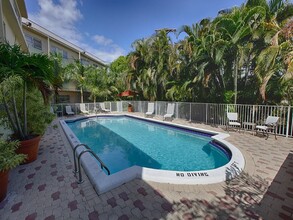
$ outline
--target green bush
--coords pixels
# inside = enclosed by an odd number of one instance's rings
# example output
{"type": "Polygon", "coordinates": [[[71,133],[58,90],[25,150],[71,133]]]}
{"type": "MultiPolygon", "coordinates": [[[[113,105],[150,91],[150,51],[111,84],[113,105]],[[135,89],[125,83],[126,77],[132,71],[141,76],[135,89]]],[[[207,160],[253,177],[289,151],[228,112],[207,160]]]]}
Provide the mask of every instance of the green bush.
{"type": "Polygon", "coordinates": [[[15,150],[19,147],[19,143],[18,141],[14,141],[8,142],[1,139],[0,140],[0,171],[4,171],[12,169],[18,165],[23,162],[26,157],[24,154],[16,154],[15,150]]]}
{"type": "Polygon", "coordinates": [[[41,96],[40,92],[36,90],[35,90],[33,91],[28,92],[27,101],[27,118],[28,134],[37,135],[43,135],[49,123],[50,124],[51,123],[55,116],[56,115],[50,112],[50,107],[49,105],[45,105],[41,96]]]}

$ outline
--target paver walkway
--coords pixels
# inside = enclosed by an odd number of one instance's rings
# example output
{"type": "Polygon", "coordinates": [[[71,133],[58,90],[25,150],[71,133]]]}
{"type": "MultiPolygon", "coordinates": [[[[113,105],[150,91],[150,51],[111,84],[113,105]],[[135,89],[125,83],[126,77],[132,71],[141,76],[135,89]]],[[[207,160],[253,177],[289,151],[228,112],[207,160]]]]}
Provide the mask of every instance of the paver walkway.
{"type": "MultiPolygon", "coordinates": [[[[38,159],[30,164],[19,166],[10,172],[8,197],[0,205],[0,219],[25,220],[40,219],[140,219],[293,219],[293,138],[279,137],[276,141],[272,135],[267,141],[261,137],[253,136],[249,133],[230,132],[230,137],[226,139],[239,148],[244,155],[246,162],[246,166],[242,175],[231,181],[218,184],[200,185],[195,186],[163,184],[136,179],[108,192],[98,196],[86,176],[83,184],[78,185],[72,172],[73,168],[72,150],[56,119],[49,127],[41,142],[38,159]]],[[[223,132],[222,128],[218,128],[200,124],[192,124],[179,120],[174,120],[174,122],[223,132]]]]}

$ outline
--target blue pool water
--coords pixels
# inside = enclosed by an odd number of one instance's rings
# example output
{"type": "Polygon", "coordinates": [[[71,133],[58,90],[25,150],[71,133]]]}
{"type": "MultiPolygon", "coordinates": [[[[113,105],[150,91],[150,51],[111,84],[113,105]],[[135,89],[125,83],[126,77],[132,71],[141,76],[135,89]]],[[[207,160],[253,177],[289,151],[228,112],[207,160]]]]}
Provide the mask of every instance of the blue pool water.
{"type": "Polygon", "coordinates": [[[161,125],[157,123],[150,122],[129,117],[99,117],[71,122],[67,122],[68,125],[75,134],[81,143],[86,143],[98,155],[107,166],[112,174],[135,165],[157,169],[180,171],[195,171],[215,169],[228,163],[230,159],[226,152],[212,144],[210,137],[186,131],[169,126],[161,125]]]}

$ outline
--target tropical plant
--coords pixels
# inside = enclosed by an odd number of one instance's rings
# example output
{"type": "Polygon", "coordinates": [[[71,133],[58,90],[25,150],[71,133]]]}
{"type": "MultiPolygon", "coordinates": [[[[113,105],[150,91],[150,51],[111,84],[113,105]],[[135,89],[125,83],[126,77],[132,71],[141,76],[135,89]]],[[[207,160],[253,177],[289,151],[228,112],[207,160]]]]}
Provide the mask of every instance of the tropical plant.
{"type": "Polygon", "coordinates": [[[43,135],[46,129],[48,124],[51,123],[55,116],[54,114],[50,112],[50,106],[48,105],[44,105],[42,97],[39,91],[35,89],[31,89],[27,94],[27,112],[28,134],[41,135],[43,135]]]}
{"type": "Polygon", "coordinates": [[[134,50],[125,57],[129,59],[120,58],[117,62],[128,60],[129,64],[125,74],[115,75],[116,80],[123,79],[119,81],[125,88],[138,91],[141,99],[152,100],[164,100],[212,102],[231,102],[234,98],[234,103],[238,102],[247,103],[261,103],[266,102],[277,103],[286,98],[288,102],[292,102],[292,92],[293,64],[292,60],[293,4],[286,0],[248,0],[244,5],[220,11],[215,19],[203,19],[199,22],[190,26],[183,26],[178,30],[178,34],[185,32],[185,38],[174,44],[164,30],[158,32],[153,36],[135,41],[132,45],[134,50]]]}
{"type": "Polygon", "coordinates": [[[53,68],[54,78],[52,82],[52,87],[54,91],[54,95],[55,103],[58,103],[58,93],[59,89],[61,89],[63,84],[65,81],[65,68],[62,64],[62,58],[60,54],[56,53],[52,53],[50,57],[53,63],[53,68]]]}
{"type": "Polygon", "coordinates": [[[266,10],[266,19],[263,25],[263,31],[262,35],[265,40],[264,45],[257,59],[257,65],[255,71],[255,73],[259,82],[259,92],[263,101],[266,102],[266,91],[268,83],[273,75],[277,75],[279,71],[283,73],[280,74],[284,81],[293,79],[292,74],[292,65],[292,47],[293,49],[292,40],[292,32],[290,35],[290,30],[292,31],[292,27],[293,5],[288,3],[288,1],[276,0],[272,0],[267,3],[266,6],[263,2],[262,4],[266,10]]]}
{"type": "Polygon", "coordinates": [[[83,103],[84,101],[83,92],[86,86],[86,76],[87,72],[90,72],[92,68],[90,65],[84,65],[80,60],[76,59],[73,63],[69,64],[66,68],[66,73],[68,74],[67,78],[72,79],[76,82],[78,87],[80,90],[80,98],[81,98],[80,102],[83,103]]]}
{"type": "Polygon", "coordinates": [[[28,132],[27,105],[27,91],[36,87],[41,92],[44,104],[47,105],[49,100],[50,90],[50,85],[54,78],[51,67],[52,67],[52,63],[46,55],[38,54],[34,54],[30,55],[22,52],[19,46],[15,45],[12,46],[6,43],[0,43],[0,98],[4,106],[7,120],[14,133],[14,138],[21,140],[29,139],[32,134],[28,132]],[[17,104],[16,98],[18,97],[21,103],[17,104]]]}
{"type": "Polygon", "coordinates": [[[106,100],[111,97],[112,94],[118,95],[118,91],[111,81],[112,80],[109,76],[107,72],[107,68],[103,67],[93,67],[88,71],[87,71],[85,77],[86,75],[85,88],[91,93],[90,97],[94,102],[95,103],[96,102],[96,98],[100,98],[102,100],[106,100]]]}
{"type": "Polygon", "coordinates": [[[16,150],[19,146],[19,142],[17,141],[10,141],[8,142],[2,139],[0,139],[0,172],[6,171],[12,169],[18,165],[23,162],[26,157],[25,155],[21,154],[16,154],[16,150]]]}
{"type": "Polygon", "coordinates": [[[129,56],[120,56],[114,61],[110,64],[108,72],[109,81],[113,83],[111,84],[114,85],[119,92],[119,93],[124,91],[126,90],[130,90],[130,85],[128,75],[129,71],[130,73],[129,62],[129,56]]]}

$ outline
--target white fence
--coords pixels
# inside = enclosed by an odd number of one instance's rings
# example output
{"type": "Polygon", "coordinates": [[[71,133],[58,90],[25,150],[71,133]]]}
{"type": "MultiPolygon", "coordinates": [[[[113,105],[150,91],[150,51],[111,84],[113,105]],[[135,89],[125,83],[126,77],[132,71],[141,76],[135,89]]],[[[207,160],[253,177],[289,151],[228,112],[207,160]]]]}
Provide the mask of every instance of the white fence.
{"type": "MultiPolygon", "coordinates": [[[[197,123],[201,123],[213,125],[225,126],[227,121],[226,112],[238,112],[240,122],[248,122],[258,124],[263,124],[268,115],[281,117],[278,124],[277,134],[289,137],[293,137],[293,106],[278,106],[260,105],[226,104],[204,103],[175,102],[175,118],[182,119],[197,123]]],[[[116,102],[105,102],[105,107],[109,109],[112,112],[127,112],[129,103],[133,106],[134,112],[139,112],[144,113],[147,111],[148,101],[118,101],[116,102]]],[[[56,104],[52,105],[55,112],[60,116],[65,115],[65,106],[70,105],[76,114],[80,114],[80,103],[65,103],[63,104],[56,104]]],[[[158,101],[155,104],[155,115],[163,116],[166,112],[168,102],[158,101]]],[[[94,112],[100,109],[98,102],[95,107],[93,103],[85,103],[86,109],[90,112],[94,112]]]]}

